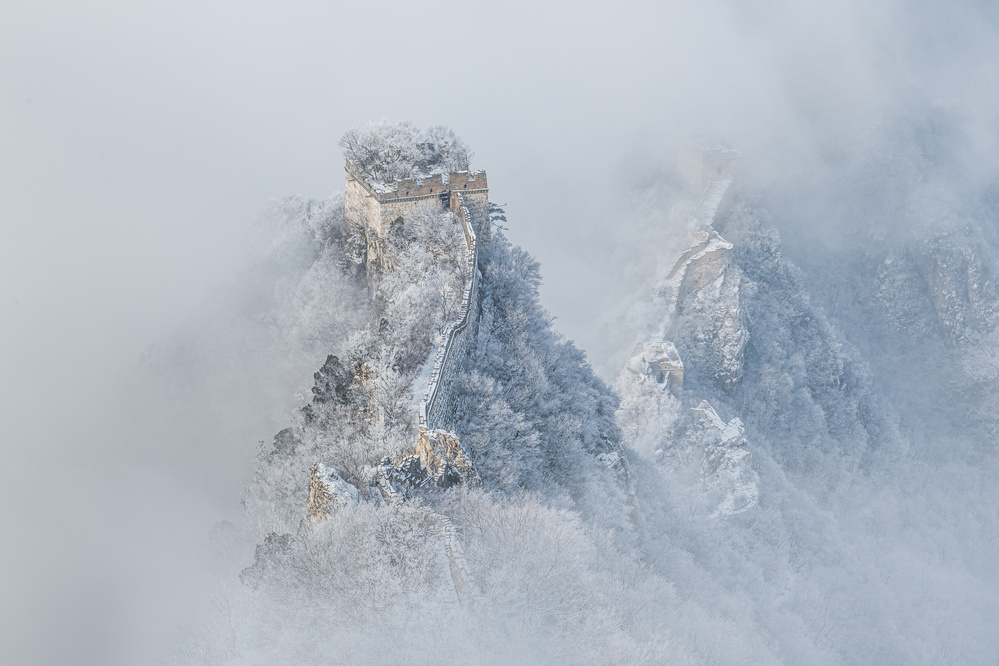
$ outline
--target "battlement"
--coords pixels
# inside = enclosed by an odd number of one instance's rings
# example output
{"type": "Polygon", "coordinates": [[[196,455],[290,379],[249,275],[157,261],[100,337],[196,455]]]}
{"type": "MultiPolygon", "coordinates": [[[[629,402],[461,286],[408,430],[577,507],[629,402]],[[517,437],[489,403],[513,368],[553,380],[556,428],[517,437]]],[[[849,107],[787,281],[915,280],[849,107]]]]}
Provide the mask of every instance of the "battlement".
{"type": "MultiPolygon", "coordinates": [[[[469,191],[488,190],[487,178],[484,169],[473,172],[464,171],[447,174],[436,174],[430,177],[421,179],[413,178],[400,180],[385,184],[385,188],[377,188],[364,181],[372,191],[373,195],[378,199],[379,203],[416,197],[421,198],[427,198],[451,191],[460,191],[464,193],[469,191]]],[[[363,178],[351,170],[348,163],[348,177],[363,178]]]]}
{"type": "Polygon", "coordinates": [[[678,160],[678,169],[691,193],[701,195],[712,180],[730,179],[737,190],[739,185],[742,158],[740,153],[719,136],[711,134],[701,134],[690,136],[678,160]]]}
{"type": "MultiPolygon", "coordinates": [[[[391,223],[400,217],[404,219],[418,203],[426,201],[439,201],[442,210],[454,210],[458,208],[457,195],[463,195],[467,204],[482,206],[488,211],[488,182],[485,170],[452,172],[448,174],[438,174],[425,178],[409,178],[386,183],[373,183],[366,179],[349,160],[345,164],[346,179],[345,214],[348,223],[373,231],[379,236],[383,236],[391,223]]],[[[488,237],[483,220],[475,220],[481,236],[488,237]]]]}

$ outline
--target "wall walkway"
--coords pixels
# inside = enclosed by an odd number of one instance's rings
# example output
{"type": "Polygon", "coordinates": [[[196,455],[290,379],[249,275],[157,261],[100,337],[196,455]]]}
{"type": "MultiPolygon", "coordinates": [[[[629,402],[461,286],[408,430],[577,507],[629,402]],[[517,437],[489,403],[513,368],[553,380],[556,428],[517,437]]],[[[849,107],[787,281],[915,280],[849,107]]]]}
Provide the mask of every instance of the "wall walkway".
{"type": "Polygon", "coordinates": [[[477,334],[479,279],[478,249],[475,229],[468,209],[461,194],[458,194],[458,216],[463,228],[466,244],[466,285],[457,319],[445,329],[435,355],[433,370],[423,399],[419,405],[418,426],[422,429],[447,429],[452,426],[455,401],[452,391],[453,382],[462,362],[477,334]]]}

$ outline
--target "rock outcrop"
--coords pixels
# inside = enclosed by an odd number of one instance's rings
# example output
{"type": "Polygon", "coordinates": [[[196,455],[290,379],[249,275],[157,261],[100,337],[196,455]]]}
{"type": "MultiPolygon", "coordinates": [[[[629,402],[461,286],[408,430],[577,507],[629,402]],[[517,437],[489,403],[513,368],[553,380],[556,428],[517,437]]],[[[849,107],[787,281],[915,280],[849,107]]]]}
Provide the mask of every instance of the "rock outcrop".
{"type": "Polygon", "coordinates": [[[696,243],[684,253],[660,282],[657,292],[663,302],[669,335],[691,367],[696,369],[696,375],[727,390],[733,389],[742,376],[743,356],[748,339],[748,330],[740,297],[740,289],[743,283],[742,271],[732,260],[733,245],[720,236],[711,226],[696,234],[696,243]]]}
{"type": "Polygon", "coordinates": [[[708,402],[703,400],[691,412],[698,417],[704,452],[704,459],[701,470],[701,478],[707,492],[717,492],[721,494],[714,516],[732,515],[750,509],[758,503],[758,475],[752,467],[751,458],[741,420],[735,417],[726,424],[708,402]]]}
{"type": "Polygon", "coordinates": [[[373,489],[382,500],[393,504],[400,503],[421,491],[432,490],[444,490],[459,485],[479,486],[481,482],[478,474],[464,450],[457,436],[452,432],[441,430],[421,430],[413,453],[384,457],[378,467],[368,467],[364,473],[367,487],[373,489]]]}
{"type": "Polygon", "coordinates": [[[877,297],[889,320],[898,329],[922,338],[938,333],[953,342],[958,342],[989,330],[996,318],[996,291],[975,240],[956,233],[937,236],[892,253],[880,265],[877,276],[877,297]]]}
{"type": "Polygon", "coordinates": [[[328,518],[332,513],[338,509],[358,502],[358,490],[340,477],[336,470],[321,463],[315,463],[310,470],[310,478],[309,493],[307,501],[306,520],[310,526],[315,526],[328,518]]]}
{"type": "Polygon", "coordinates": [[[478,485],[478,475],[462,448],[457,435],[452,432],[441,430],[421,430],[417,439],[416,453],[422,466],[437,485],[444,488],[461,483],[478,485]]]}

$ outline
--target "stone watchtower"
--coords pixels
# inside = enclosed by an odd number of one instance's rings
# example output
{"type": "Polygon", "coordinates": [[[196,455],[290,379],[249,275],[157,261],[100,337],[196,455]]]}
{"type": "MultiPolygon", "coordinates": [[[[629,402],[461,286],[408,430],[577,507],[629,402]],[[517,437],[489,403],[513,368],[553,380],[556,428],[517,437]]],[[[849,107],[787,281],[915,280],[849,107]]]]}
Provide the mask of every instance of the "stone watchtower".
{"type": "MultiPolygon", "coordinates": [[[[419,407],[418,426],[421,434],[450,427],[455,405],[451,389],[454,379],[478,332],[480,267],[479,249],[490,240],[490,219],[486,171],[459,171],[384,182],[367,179],[348,158],[346,162],[345,215],[348,228],[363,235],[367,245],[363,259],[370,289],[379,274],[393,269],[384,252],[387,237],[396,225],[405,223],[405,219],[419,205],[429,205],[442,212],[453,211],[462,228],[466,249],[464,272],[465,282],[460,308],[455,318],[445,323],[437,351],[428,361],[432,363],[427,389],[419,407]]],[[[427,437],[420,450],[442,449],[460,472],[463,463],[454,458],[457,442],[444,441],[437,435],[427,437]]],[[[430,465],[427,456],[420,453],[424,466],[430,465]]]]}
{"type": "Polygon", "coordinates": [[[690,137],[680,155],[678,169],[689,191],[697,195],[702,194],[712,181],[730,180],[734,190],[739,189],[742,159],[740,153],[719,136],[711,134],[698,134],[690,137]]]}
{"type": "Polygon", "coordinates": [[[384,239],[392,223],[405,217],[418,205],[424,202],[430,202],[440,206],[440,211],[457,210],[462,204],[468,209],[476,235],[481,242],[489,239],[489,209],[487,177],[484,170],[472,172],[464,171],[435,175],[424,178],[410,178],[383,184],[374,184],[368,181],[348,159],[346,163],[345,216],[348,225],[365,231],[370,243],[384,239]]]}

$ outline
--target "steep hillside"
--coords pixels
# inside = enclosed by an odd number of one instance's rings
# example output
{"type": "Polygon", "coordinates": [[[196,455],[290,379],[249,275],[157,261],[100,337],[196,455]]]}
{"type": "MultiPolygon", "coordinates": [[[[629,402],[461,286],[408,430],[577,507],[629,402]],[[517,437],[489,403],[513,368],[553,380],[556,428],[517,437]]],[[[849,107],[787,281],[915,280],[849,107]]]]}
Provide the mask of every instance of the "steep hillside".
{"type": "MultiPolygon", "coordinates": [[[[998,524],[988,480],[998,469],[991,436],[974,437],[994,424],[995,353],[989,353],[995,305],[985,232],[970,219],[962,232],[928,225],[904,231],[874,263],[869,260],[878,247],[866,217],[855,221],[853,244],[828,244],[821,229],[809,235],[798,220],[773,218],[766,209],[739,204],[690,237],[690,250],[662,257],[660,276],[633,301],[625,317],[642,337],[614,386],[622,397],[619,419],[625,442],[651,464],[632,464],[640,504],[647,509],[648,552],[659,556],[654,569],[708,608],[716,603],[766,637],[784,663],[932,662],[941,655],[978,664],[996,649],[994,637],[978,613],[997,604],[994,540],[981,529],[998,524]],[[658,381],[664,361],[647,351],[657,345],[675,345],[677,357],[667,363],[682,370],[682,384],[658,381]],[[808,260],[803,271],[785,257],[778,223],[795,232],[795,251],[808,260]]],[[[906,184],[891,176],[872,189],[879,192],[905,191],[906,184]]],[[[952,216],[964,205],[950,200],[936,203],[952,216]]],[[[898,224],[881,209],[883,230],[898,224]]],[[[674,190],[673,211],[685,195],[674,190]]]]}
{"type": "Polygon", "coordinates": [[[942,437],[954,446],[975,447],[971,440],[994,437],[996,432],[995,405],[982,382],[997,377],[993,355],[999,297],[995,275],[999,236],[995,186],[974,157],[974,137],[965,136],[961,115],[939,103],[892,120],[861,145],[834,156],[838,166],[806,174],[765,195],[768,207],[780,214],[779,223],[812,296],[848,340],[862,352],[883,385],[899,403],[907,435],[923,455],[935,456],[945,451],[937,443],[942,437]],[[941,390],[911,390],[913,386],[931,384],[941,390]]]}
{"type": "MultiPolygon", "coordinates": [[[[473,649],[484,658],[523,660],[523,649],[536,656],[573,654],[578,663],[605,663],[605,642],[614,642],[623,660],[640,661],[645,648],[632,627],[623,627],[613,618],[630,589],[623,581],[605,590],[605,582],[636,574],[633,551],[639,519],[628,466],[614,419],[617,402],[611,391],[592,373],[582,353],[552,330],[552,319],[538,302],[539,264],[497,232],[475,249],[480,284],[473,307],[475,334],[447,391],[455,433],[420,426],[423,390],[441,366],[438,341],[447,341],[448,322],[458,315],[454,300],[472,277],[465,272],[467,247],[456,214],[426,206],[413,208],[379,245],[377,274],[364,269],[372,240],[345,225],[341,199],[334,197],[326,210],[327,232],[315,238],[315,265],[352,289],[368,288],[371,304],[343,317],[354,330],[315,374],[310,401],[295,412],[292,423],[259,452],[254,482],[246,493],[247,527],[219,526],[212,547],[228,578],[238,575],[242,585],[225,593],[238,625],[235,643],[217,644],[210,628],[221,619],[209,612],[206,626],[179,636],[176,659],[275,659],[299,649],[315,655],[327,644],[358,661],[405,651],[411,663],[473,649]],[[452,647],[411,653],[414,639],[452,647]],[[250,563],[242,545],[248,538],[257,544],[250,563]],[[438,617],[430,630],[418,617],[438,617]]],[[[272,219],[275,225],[301,226],[307,221],[289,213],[272,219]]]]}
{"type": "MultiPolygon", "coordinates": [[[[623,364],[613,391],[593,373],[584,353],[558,334],[539,297],[540,265],[496,229],[477,235],[439,193],[399,215],[384,235],[348,225],[338,195],[321,204],[292,199],[274,208],[267,257],[308,257],[275,282],[305,316],[275,327],[276,334],[330,350],[317,361],[311,388],[273,441],[262,445],[245,499],[246,524],[219,524],[209,540],[210,563],[221,584],[210,607],[177,632],[169,660],[178,663],[352,663],[887,663],[984,662],[999,650],[991,620],[999,610],[995,539],[999,498],[990,480],[998,470],[991,442],[968,445],[966,429],[926,456],[926,440],[911,437],[918,424],[975,413],[981,432],[995,422],[988,410],[997,373],[989,251],[973,252],[965,241],[934,241],[856,277],[870,281],[855,311],[831,296],[857,263],[843,263],[823,291],[812,289],[837,254],[802,269],[788,258],[778,227],[788,222],[758,205],[738,201],[729,179],[697,199],[666,182],[645,198],[647,216],[674,220],[677,233],[658,252],[660,265],[616,320],[623,364]],[[948,362],[961,362],[951,386],[983,394],[960,411],[944,398],[936,411],[912,415],[913,404],[932,405],[922,388],[902,394],[891,363],[917,361],[914,352],[871,353],[895,337],[910,351],[939,344],[948,362]],[[426,395],[443,396],[440,422],[430,423],[426,395]],[[907,299],[888,288],[922,293],[907,299]]],[[[350,136],[377,138],[367,156],[404,154],[408,172],[435,150],[411,140],[415,129],[382,123],[350,136]]]]}

